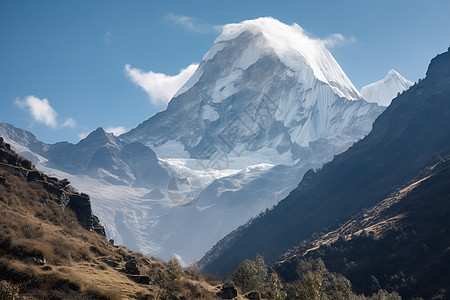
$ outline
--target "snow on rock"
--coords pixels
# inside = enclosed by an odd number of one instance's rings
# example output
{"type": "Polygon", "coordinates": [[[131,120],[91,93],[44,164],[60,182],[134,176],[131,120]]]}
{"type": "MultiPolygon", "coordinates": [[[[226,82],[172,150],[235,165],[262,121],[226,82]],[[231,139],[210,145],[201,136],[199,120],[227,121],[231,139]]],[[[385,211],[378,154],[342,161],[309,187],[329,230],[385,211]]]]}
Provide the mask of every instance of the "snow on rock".
{"type": "Polygon", "coordinates": [[[378,81],[363,87],[361,90],[361,93],[365,99],[369,102],[373,102],[378,104],[382,106],[386,106],[390,105],[391,101],[400,93],[406,90],[414,83],[410,81],[401,76],[397,71],[391,69],[388,73],[384,79],[378,81]]]}
{"type": "MultiPolygon", "coordinates": [[[[353,100],[362,98],[361,96],[327,49],[322,41],[308,37],[304,30],[297,23],[290,26],[270,17],[264,17],[253,20],[249,20],[235,24],[229,24],[224,26],[222,34],[216,39],[215,44],[222,44],[234,39],[244,32],[249,32],[259,37],[253,40],[245,50],[235,67],[246,69],[252,64],[256,62],[261,56],[269,51],[274,51],[285,65],[298,72],[303,72],[306,64],[312,68],[315,77],[321,81],[330,85],[337,94],[342,97],[353,100]]],[[[210,59],[217,53],[220,47],[214,47],[204,56],[210,59]]]]}
{"type": "Polygon", "coordinates": [[[203,120],[208,120],[211,122],[215,121],[215,120],[219,119],[219,115],[215,109],[208,105],[205,105],[203,108],[203,115],[202,113],[203,120]]]}

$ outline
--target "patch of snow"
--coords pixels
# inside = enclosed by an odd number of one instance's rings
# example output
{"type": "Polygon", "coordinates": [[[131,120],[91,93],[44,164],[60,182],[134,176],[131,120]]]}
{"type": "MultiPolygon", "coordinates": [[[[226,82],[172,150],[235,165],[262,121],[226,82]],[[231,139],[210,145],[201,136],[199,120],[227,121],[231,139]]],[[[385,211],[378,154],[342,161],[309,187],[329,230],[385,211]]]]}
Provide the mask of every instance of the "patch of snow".
{"type": "MultiPolygon", "coordinates": [[[[161,146],[152,148],[156,153],[159,158],[169,158],[174,157],[185,158],[189,158],[190,156],[188,152],[186,151],[184,146],[181,142],[177,141],[171,140],[162,145],[161,146]]],[[[146,145],[150,147],[152,145],[146,145]]]]}
{"type": "Polygon", "coordinates": [[[216,81],[215,86],[212,92],[212,102],[214,103],[218,103],[232,95],[237,92],[233,84],[233,82],[240,78],[242,74],[242,70],[233,70],[232,72],[225,77],[221,78],[216,81]]]}
{"type": "Polygon", "coordinates": [[[193,74],[185,83],[174,95],[172,98],[174,98],[182,94],[187,91],[193,86],[197,83],[203,73],[203,68],[200,64],[199,66],[197,66],[195,71],[193,74]]]}
{"type": "Polygon", "coordinates": [[[203,111],[202,116],[203,120],[208,120],[211,122],[215,121],[215,120],[219,119],[219,115],[216,110],[209,105],[205,105],[203,108],[203,111]]]}

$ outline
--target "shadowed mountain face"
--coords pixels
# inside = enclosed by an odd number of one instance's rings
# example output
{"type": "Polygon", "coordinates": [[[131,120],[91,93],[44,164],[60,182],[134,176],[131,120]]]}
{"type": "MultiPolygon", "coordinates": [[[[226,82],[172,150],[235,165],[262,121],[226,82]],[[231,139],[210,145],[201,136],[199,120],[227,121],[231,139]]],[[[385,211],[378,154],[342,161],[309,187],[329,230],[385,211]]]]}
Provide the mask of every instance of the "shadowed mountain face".
{"type": "Polygon", "coordinates": [[[246,258],[254,257],[256,253],[261,253],[267,261],[273,262],[290,248],[311,236],[315,232],[328,228],[334,228],[365,208],[369,208],[386,198],[390,193],[403,186],[418,175],[421,170],[437,162],[450,153],[450,128],[448,124],[450,117],[450,54],[446,52],[433,59],[428,69],[426,78],[395,99],[382,115],[374,123],[372,132],[365,138],[327,164],[317,173],[310,171],[304,177],[298,188],[272,210],[238,229],[223,239],[200,261],[205,270],[214,273],[227,274],[236,267],[239,262],[246,258]]]}
{"type": "Polygon", "coordinates": [[[350,279],[356,292],[370,294],[378,289],[397,290],[404,298],[421,297],[428,299],[443,299],[436,296],[448,296],[449,290],[445,291],[450,280],[450,257],[448,253],[450,245],[450,228],[448,222],[450,214],[450,160],[448,157],[438,164],[424,170],[413,182],[371,208],[360,213],[334,231],[327,231],[316,238],[290,250],[276,265],[277,270],[288,282],[297,278],[296,269],[299,259],[310,257],[323,259],[330,270],[342,273],[350,279]]]}

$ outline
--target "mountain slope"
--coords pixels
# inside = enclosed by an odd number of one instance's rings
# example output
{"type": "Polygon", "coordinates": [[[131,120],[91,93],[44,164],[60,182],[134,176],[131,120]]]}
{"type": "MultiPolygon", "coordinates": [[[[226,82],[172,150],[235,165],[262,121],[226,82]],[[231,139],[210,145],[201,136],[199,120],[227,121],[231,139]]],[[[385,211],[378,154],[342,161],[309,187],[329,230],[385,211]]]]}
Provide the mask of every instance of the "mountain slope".
{"type": "Polygon", "coordinates": [[[190,275],[181,271],[177,280],[171,277],[171,267],[159,261],[149,258],[107,241],[104,235],[104,229],[100,226],[96,217],[92,215],[88,195],[75,193],[65,180],[49,177],[35,169],[29,161],[16,155],[0,137],[0,298],[5,299],[183,299],[214,299],[214,293],[220,291],[203,280],[199,274],[190,275]]]}
{"type": "Polygon", "coordinates": [[[314,233],[327,227],[332,228],[343,222],[363,209],[370,207],[383,200],[393,191],[404,185],[415,177],[422,169],[439,161],[441,156],[450,154],[450,130],[446,124],[450,118],[450,55],[447,51],[431,61],[426,78],[393,100],[392,104],[374,122],[372,133],[327,164],[318,172],[311,171],[305,175],[298,188],[272,210],[234,232],[221,241],[202,259],[201,263],[209,272],[227,274],[244,258],[252,257],[259,252],[270,262],[274,262],[282,254],[314,233]]]}
{"type": "Polygon", "coordinates": [[[450,215],[450,160],[447,158],[423,171],[413,182],[371,208],[360,213],[334,231],[327,232],[297,248],[290,250],[276,266],[278,271],[287,279],[294,280],[296,276],[295,271],[299,258],[316,257],[323,259],[330,270],[341,272],[350,279],[356,292],[369,294],[379,288],[398,291],[404,298],[421,297],[428,299],[436,299],[438,295],[448,295],[446,290],[450,277],[450,258],[447,253],[450,246],[448,219],[450,215]]]}
{"type": "Polygon", "coordinates": [[[401,93],[411,87],[414,83],[408,80],[403,77],[395,70],[391,69],[388,73],[385,78],[381,80],[363,87],[361,90],[361,93],[366,101],[371,102],[377,103],[382,106],[388,106],[398,93],[401,93]]]}

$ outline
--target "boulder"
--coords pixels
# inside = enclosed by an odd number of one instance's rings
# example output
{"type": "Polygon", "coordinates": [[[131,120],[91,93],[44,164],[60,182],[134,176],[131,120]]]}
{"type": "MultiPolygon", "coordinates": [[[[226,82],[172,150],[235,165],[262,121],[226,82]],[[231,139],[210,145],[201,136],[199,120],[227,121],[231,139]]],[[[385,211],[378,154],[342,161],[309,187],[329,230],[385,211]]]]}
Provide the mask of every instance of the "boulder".
{"type": "Polygon", "coordinates": [[[220,291],[215,294],[221,299],[234,299],[236,296],[237,298],[237,290],[235,287],[233,282],[226,282],[222,287],[220,291]]]}
{"type": "Polygon", "coordinates": [[[123,270],[124,273],[135,275],[140,275],[140,271],[138,266],[138,262],[134,259],[131,260],[127,262],[126,262],[125,266],[123,270]]]}

